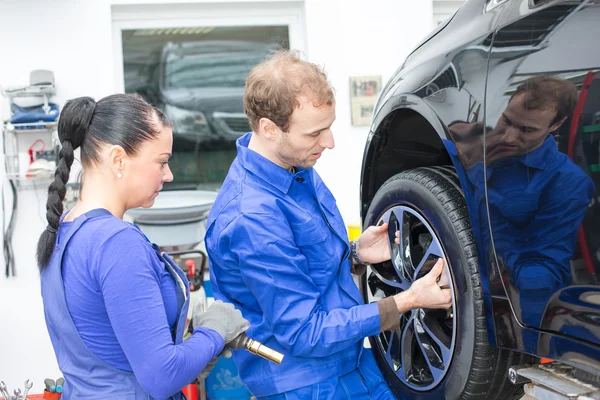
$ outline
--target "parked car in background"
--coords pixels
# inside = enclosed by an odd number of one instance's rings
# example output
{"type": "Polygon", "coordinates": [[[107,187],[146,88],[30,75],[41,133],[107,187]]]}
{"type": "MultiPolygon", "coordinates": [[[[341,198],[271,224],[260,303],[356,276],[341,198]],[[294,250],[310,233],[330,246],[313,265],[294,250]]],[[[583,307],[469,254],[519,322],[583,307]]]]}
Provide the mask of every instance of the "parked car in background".
{"type": "Polygon", "coordinates": [[[235,41],[198,41],[194,42],[169,43],[164,47],[159,68],[159,102],[173,123],[174,134],[179,138],[186,140],[181,145],[195,145],[201,142],[233,142],[242,135],[251,130],[243,109],[243,98],[245,81],[251,69],[265,57],[273,48],[268,43],[235,41]]]}
{"type": "Polygon", "coordinates": [[[386,85],[377,102],[363,158],[361,182],[361,209],[364,228],[382,221],[390,223],[391,261],[370,266],[360,285],[366,302],[397,294],[429,270],[439,257],[445,260],[454,303],[449,311],[420,309],[402,315],[401,329],[369,338],[380,369],[399,398],[440,399],[509,399],[523,396],[523,381],[532,380],[528,392],[560,391],[550,384],[540,385],[540,379],[551,373],[566,373],[562,382],[598,391],[600,364],[600,211],[598,200],[600,165],[600,52],[596,49],[600,30],[600,5],[592,1],[544,0],[469,0],[446,22],[439,25],[408,57],[386,85]],[[395,230],[400,230],[400,246],[394,243],[395,230]]]}
{"type": "Polygon", "coordinates": [[[213,189],[220,186],[236,153],[235,142],[240,136],[251,130],[243,109],[243,98],[245,81],[252,67],[264,59],[277,45],[265,42],[234,40],[199,40],[190,41],[169,42],[164,45],[158,58],[144,67],[144,71],[136,74],[147,77],[143,82],[136,81],[127,91],[138,93],[166,113],[173,125],[174,140],[171,164],[175,178],[174,183],[168,185],[167,189],[186,187],[198,185],[205,189],[213,189]]]}

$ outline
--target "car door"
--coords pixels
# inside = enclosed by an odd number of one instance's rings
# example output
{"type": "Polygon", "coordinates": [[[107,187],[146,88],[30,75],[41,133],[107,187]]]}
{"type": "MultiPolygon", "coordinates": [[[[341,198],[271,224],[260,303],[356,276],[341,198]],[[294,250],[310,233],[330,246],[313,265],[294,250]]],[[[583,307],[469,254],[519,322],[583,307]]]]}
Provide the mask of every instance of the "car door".
{"type": "Polygon", "coordinates": [[[484,256],[487,260],[493,300],[508,297],[512,309],[496,310],[495,323],[502,325],[516,319],[523,329],[517,329],[512,343],[498,344],[515,346],[533,354],[545,354],[538,330],[557,333],[600,345],[600,290],[597,278],[600,271],[600,206],[597,201],[600,181],[600,53],[596,48],[600,32],[600,5],[587,1],[515,0],[504,15],[492,39],[486,88],[484,149],[485,157],[477,178],[482,185],[476,197],[485,198],[487,209],[480,212],[487,214],[490,230],[484,234],[484,256]]]}

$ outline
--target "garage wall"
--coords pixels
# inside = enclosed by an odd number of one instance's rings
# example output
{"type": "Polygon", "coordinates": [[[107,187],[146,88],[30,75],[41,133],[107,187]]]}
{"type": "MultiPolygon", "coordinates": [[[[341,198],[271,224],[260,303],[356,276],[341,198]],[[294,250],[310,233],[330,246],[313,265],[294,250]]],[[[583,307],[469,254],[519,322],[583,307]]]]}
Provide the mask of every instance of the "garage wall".
{"type": "MultiPolygon", "coordinates": [[[[57,87],[56,102],[62,105],[69,98],[88,95],[97,99],[122,89],[122,83],[117,81],[113,29],[113,10],[119,7],[179,3],[207,9],[218,7],[225,1],[231,8],[258,4],[293,8],[299,5],[303,20],[303,40],[299,41],[306,58],[324,66],[337,93],[337,120],[334,126],[336,149],[325,153],[317,165],[317,169],[336,197],[344,218],[348,224],[359,222],[359,182],[362,154],[369,127],[353,127],[350,122],[349,77],[363,75],[381,75],[384,84],[414,46],[433,26],[433,1],[393,0],[282,0],[277,2],[244,0],[230,1],[81,0],[1,0],[0,5],[2,20],[0,27],[0,86],[27,84],[31,69],[49,69],[54,71],[57,87]]],[[[44,226],[45,187],[37,186],[20,191],[16,233],[13,239],[17,261],[17,277],[8,280],[0,275],[0,299],[3,321],[9,328],[0,330],[0,341],[3,349],[0,378],[14,388],[28,378],[35,380],[34,393],[41,392],[44,377],[59,375],[43,319],[38,276],[34,261],[35,243],[44,226]]],[[[3,119],[7,117],[7,102],[3,100],[1,110],[3,119]]],[[[0,273],[5,270],[0,256],[0,273]]]]}

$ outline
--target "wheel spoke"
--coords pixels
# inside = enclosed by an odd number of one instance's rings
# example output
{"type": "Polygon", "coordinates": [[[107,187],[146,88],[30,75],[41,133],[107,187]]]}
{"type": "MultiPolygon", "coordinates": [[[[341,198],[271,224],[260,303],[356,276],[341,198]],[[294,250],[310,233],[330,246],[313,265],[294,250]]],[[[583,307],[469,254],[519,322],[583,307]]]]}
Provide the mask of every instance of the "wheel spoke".
{"type": "Polygon", "coordinates": [[[442,354],[439,348],[432,343],[434,343],[424,329],[420,318],[415,318],[415,329],[417,342],[424,359],[426,362],[432,379],[436,381],[442,377],[445,371],[442,354]]]}
{"type": "Polygon", "coordinates": [[[440,327],[440,322],[430,316],[428,312],[422,309],[419,315],[419,321],[426,335],[436,344],[439,349],[442,363],[442,365],[447,367],[451,356],[451,337],[440,327]]]}
{"type": "Polygon", "coordinates": [[[387,220],[383,219],[388,223],[388,241],[390,249],[391,262],[394,268],[395,272],[398,277],[400,281],[406,281],[408,280],[406,276],[404,267],[404,263],[401,256],[400,246],[395,241],[395,232],[400,229],[400,221],[399,221],[396,213],[393,210],[389,212],[387,220]]]}
{"type": "MultiPolygon", "coordinates": [[[[394,288],[404,291],[410,289],[410,283],[405,281],[400,280],[400,278],[396,276],[388,276],[391,274],[383,274],[382,268],[378,268],[368,267],[367,272],[371,271],[374,276],[383,283],[394,288]]],[[[399,293],[396,291],[394,294],[399,293]]],[[[372,275],[366,275],[370,277],[372,275]]]]}
{"type": "Polygon", "coordinates": [[[414,343],[414,329],[413,325],[414,315],[411,315],[406,322],[402,328],[401,343],[401,354],[402,366],[405,374],[404,378],[409,380],[412,373],[412,358],[414,343]]]}
{"type": "MultiPolygon", "coordinates": [[[[452,360],[455,343],[456,323],[449,311],[419,309],[400,315],[400,328],[394,331],[381,333],[377,337],[379,353],[402,382],[413,390],[420,391],[427,391],[438,385],[446,374],[452,360]]],[[[385,211],[378,223],[388,223],[388,241],[391,257],[389,261],[367,266],[366,284],[368,301],[377,301],[409,289],[413,282],[429,272],[437,260],[442,258],[446,264],[443,281],[453,287],[449,266],[440,241],[436,234],[424,217],[409,207],[399,205],[385,211]],[[399,244],[395,244],[396,232],[399,232],[399,244]]]]}
{"type": "Polygon", "coordinates": [[[391,366],[396,373],[400,368],[402,366],[400,356],[401,356],[400,349],[401,349],[398,331],[392,331],[391,330],[386,353],[386,359],[391,366]]]}
{"type": "Polygon", "coordinates": [[[438,241],[434,239],[429,245],[414,272],[414,281],[421,277],[427,274],[433,267],[436,261],[440,258],[444,258],[444,256],[438,241]]]}
{"type": "Polygon", "coordinates": [[[407,289],[411,286],[405,282],[398,282],[387,279],[370,266],[367,266],[366,275],[367,279],[366,284],[367,293],[369,302],[378,301],[390,296],[396,295],[402,291],[407,289]]]}
{"type": "Polygon", "coordinates": [[[399,251],[399,255],[402,262],[403,269],[402,270],[403,276],[405,280],[412,281],[412,278],[414,270],[411,254],[411,244],[410,235],[411,231],[410,222],[410,215],[402,210],[396,213],[398,220],[399,240],[400,238],[399,251]]]}

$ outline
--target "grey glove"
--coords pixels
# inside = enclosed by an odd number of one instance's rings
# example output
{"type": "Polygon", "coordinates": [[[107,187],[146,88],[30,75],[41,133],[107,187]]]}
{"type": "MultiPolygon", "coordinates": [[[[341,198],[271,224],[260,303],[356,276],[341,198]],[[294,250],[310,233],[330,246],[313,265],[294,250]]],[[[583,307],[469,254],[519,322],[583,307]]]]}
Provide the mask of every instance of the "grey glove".
{"type": "Polygon", "coordinates": [[[192,320],[194,329],[199,326],[214,330],[222,336],[226,345],[248,329],[250,324],[232,304],[217,300],[204,312],[200,301],[195,306],[192,320]]]}

